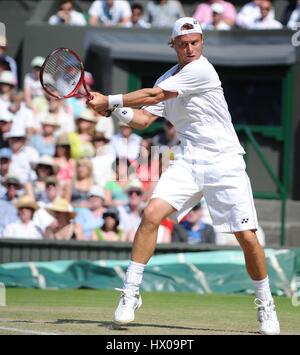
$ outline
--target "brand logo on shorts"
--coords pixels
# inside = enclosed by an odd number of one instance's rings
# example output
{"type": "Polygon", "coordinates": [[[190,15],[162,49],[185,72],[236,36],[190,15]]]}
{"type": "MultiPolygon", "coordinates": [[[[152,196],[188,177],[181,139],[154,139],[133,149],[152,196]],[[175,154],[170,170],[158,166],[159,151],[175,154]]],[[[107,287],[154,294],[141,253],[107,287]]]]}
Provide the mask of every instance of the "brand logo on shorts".
{"type": "Polygon", "coordinates": [[[249,218],[244,218],[243,220],[242,218],[241,224],[247,224],[249,222],[249,218]]]}

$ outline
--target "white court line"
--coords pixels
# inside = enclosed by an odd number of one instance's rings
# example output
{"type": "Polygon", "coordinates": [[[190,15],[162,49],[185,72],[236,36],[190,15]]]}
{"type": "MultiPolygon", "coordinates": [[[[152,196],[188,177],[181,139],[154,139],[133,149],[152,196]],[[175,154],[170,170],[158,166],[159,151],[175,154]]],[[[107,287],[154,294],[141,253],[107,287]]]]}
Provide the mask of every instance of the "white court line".
{"type": "Polygon", "coordinates": [[[15,328],[5,327],[0,326],[0,330],[11,331],[19,333],[27,334],[38,335],[49,335],[49,336],[53,335],[58,335],[60,334],[50,333],[36,331],[32,331],[20,329],[15,328]]]}

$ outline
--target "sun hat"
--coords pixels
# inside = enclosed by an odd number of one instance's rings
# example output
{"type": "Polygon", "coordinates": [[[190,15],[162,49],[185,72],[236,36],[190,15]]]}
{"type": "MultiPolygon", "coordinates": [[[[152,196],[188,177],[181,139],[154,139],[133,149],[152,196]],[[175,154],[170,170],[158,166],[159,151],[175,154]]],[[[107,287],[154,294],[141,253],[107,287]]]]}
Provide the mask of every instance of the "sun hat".
{"type": "Polygon", "coordinates": [[[17,138],[26,138],[26,131],[24,127],[20,127],[13,125],[13,126],[10,131],[4,134],[4,138],[6,139],[17,138]]]}
{"type": "Polygon", "coordinates": [[[60,123],[58,121],[57,116],[51,113],[49,113],[43,117],[40,122],[41,124],[46,125],[54,126],[58,128],[60,127],[60,123]]]}
{"type": "Polygon", "coordinates": [[[127,185],[126,192],[129,193],[131,191],[140,191],[142,192],[143,190],[143,186],[141,182],[139,180],[135,179],[136,180],[131,181],[128,186],[127,185]]]}
{"type": "Polygon", "coordinates": [[[6,70],[0,74],[0,84],[5,84],[13,86],[15,86],[17,85],[17,81],[14,74],[10,71],[6,70]]]}
{"type": "Polygon", "coordinates": [[[195,19],[191,17],[184,17],[179,19],[174,23],[172,32],[172,36],[171,38],[173,39],[179,36],[193,33],[197,33],[202,34],[203,32],[200,23],[195,19]],[[192,28],[188,30],[182,29],[184,25],[190,25],[191,27],[192,28]]]}
{"type": "Polygon", "coordinates": [[[85,120],[93,123],[97,123],[97,119],[93,111],[89,109],[84,109],[76,119],[77,120],[85,120]]]}
{"type": "Polygon", "coordinates": [[[23,208],[29,208],[35,211],[39,209],[39,207],[35,200],[34,200],[29,196],[26,195],[22,197],[15,203],[15,207],[18,209],[23,208]]]}
{"type": "Polygon", "coordinates": [[[63,134],[58,137],[56,142],[56,146],[70,146],[71,144],[70,145],[70,140],[68,134],[63,134]]]}
{"type": "Polygon", "coordinates": [[[91,197],[98,197],[104,199],[104,190],[99,186],[92,186],[88,193],[88,197],[90,198],[91,197]]]}
{"type": "Polygon", "coordinates": [[[224,6],[222,4],[218,3],[214,3],[213,5],[212,3],[211,9],[213,13],[221,14],[224,13],[224,6]]]}
{"type": "Polygon", "coordinates": [[[71,220],[72,219],[76,216],[76,213],[73,208],[68,202],[68,201],[62,198],[58,197],[49,205],[48,206],[46,209],[50,214],[52,214],[56,212],[69,214],[71,220]]]}
{"type": "Polygon", "coordinates": [[[45,61],[45,58],[40,56],[36,56],[36,58],[35,56],[31,62],[31,67],[33,68],[37,67],[41,68],[43,65],[45,61]]]}
{"type": "Polygon", "coordinates": [[[17,190],[21,190],[23,187],[20,181],[17,177],[13,176],[8,176],[4,182],[2,182],[2,185],[7,188],[9,185],[13,185],[15,186],[17,190]]]}
{"type": "Polygon", "coordinates": [[[58,172],[59,168],[60,167],[56,164],[55,163],[53,157],[45,155],[41,157],[40,157],[39,161],[35,162],[34,162],[30,164],[32,169],[35,170],[41,165],[48,166],[52,168],[55,175],[58,172]]]}

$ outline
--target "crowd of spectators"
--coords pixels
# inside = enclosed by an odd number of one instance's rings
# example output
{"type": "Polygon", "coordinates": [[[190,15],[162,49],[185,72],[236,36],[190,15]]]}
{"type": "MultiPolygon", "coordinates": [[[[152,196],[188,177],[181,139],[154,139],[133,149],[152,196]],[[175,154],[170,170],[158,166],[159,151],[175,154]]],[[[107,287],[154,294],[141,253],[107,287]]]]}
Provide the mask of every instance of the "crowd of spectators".
{"type": "MultiPolygon", "coordinates": [[[[24,92],[19,90],[13,73],[8,66],[0,74],[0,206],[2,213],[0,221],[0,238],[11,238],[41,239],[131,242],[141,221],[143,210],[152,193],[156,183],[172,155],[172,148],[179,144],[174,127],[168,122],[163,122],[163,129],[153,137],[143,137],[134,132],[129,126],[122,124],[115,128],[113,117],[102,117],[87,108],[84,100],[77,98],[66,100],[56,100],[46,96],[39,81],[39,75],[44,57],[34,57],[31,63],[31,72],[26,74],[23,81],[24,92]],[[163,145],[166,149],[159,151],[153,150],[154,145],[159,149],[163,145]]],[[[179,241],[193,243],[214,242],[215,238],[213,228],[203,224],[199,206],[183,221],[182,228],[179,232],[170,219],[164,220],[159,229],[158,243],[168,243],[179,241]]],[[[91,73],[86,73],[87,81],[90,91],[93,86],[93,78],[91,73]]]]}
{"type": "MultiPolygon", "coordinates": [[[[112,117],[101,117],[87,108],[84,99],[56,100],[45,95],[38,78],[45,58],[36,56],[31,63],[31,72],[18,82],[16,61],[7,54],[7,38],[0,36],[0,206],[2,215],[0,221],[0,238],[18,238],[80,240],[132,241],[141,220],[143,211],[159,177],[165,168],[165,161],[172,158],[172,148],[179,144],[174,127],[167,120],[163,124],[163,130],[153,137],[142,137],[123,123],[116,128],[112,117]],[[163,154],[152,151],[153,146],[169,148],[163,154]]],[[[102,24],[106,26],[118,25],[137,28],[170,27],[176,19],[185,15],[182,4],[176,0],[149,1],[145,3],[129,3],[124,0],[93,1],[87,16],[74,9],[73,1],[63,0],[59,11],[50,17],[49,24],[95,25],[102,24]]],[[[200,21],[205,29],[228,30],[234,26],[251,29],[281,28],[283,24],[276,20],[274,9],[270,0],[254,0],[237,11],[233,4],[223,0],[210,0],[196,7],[193,16],[200,21]]],[[[163,243],[177,242],[200,243],[217,243],[223,238],[215,234],[204,200],[200,202],[184,219],[178,226],[169,219],[163,221],[159,229],[158,242],[163,243]]],[[[300,19],[300,0],[293,7],[289,7],[285,14],[285,25],[292,28],[300,19]]],[[[86,72],[86,81],[89,91],[94,87],[93,74],[86,72]]]]}
{"type": "Polygon", "coordinates": [[[205,30],[229,30],[233,27],[247,29],[280,29],[286,26],[291,29],[295,28],[300,21],[300,0],[292,0],[288,2],[282,18],[277,19],[274,7],[271,0],[253,0],[241,7],[237,9],[235,5],[230,2],[223,0],[209,0],[201,2],[196,6],[192,13],[186,13],[182,2],[178,0],[152,0],[145,2],[130,2],[126,0],[97,0],[93,1],[87,13],[85,14],[79,12],[74,9],[74,2],[71,0],[62,0],[60,7],[56,13],[50,17],[48,22],[52,25],[65,24],[83,26],[89,24],[93,26],[101,25],[108,26],[119,26],[139,28],[164,27],[172,27],[173,23],[179,18],[185,16],[192,16],[200,22],[205,30]]]}

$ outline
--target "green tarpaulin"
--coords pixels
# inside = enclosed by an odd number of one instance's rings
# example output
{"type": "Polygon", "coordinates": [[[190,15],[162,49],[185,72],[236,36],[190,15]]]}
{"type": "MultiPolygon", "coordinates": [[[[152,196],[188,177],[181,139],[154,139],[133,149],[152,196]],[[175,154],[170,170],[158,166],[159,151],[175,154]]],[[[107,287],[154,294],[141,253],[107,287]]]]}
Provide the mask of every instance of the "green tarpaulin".
{"type": "MultiPolygon", "coordinates": [[[[153,257],[145,272],[143,286],[143,291],[179,291],[201,293],[249,293],[253,291],[252,283],[245,270],[244,257],[242,251],[213,251],[208,252],[177,254],[171,254],[153,257]]],[[[81,288],[110,289],[121,286],[129,261],[54,261],[52,262],[18,263],[0,264],[0,281],[8,287],[43,288],[53,288],[57,289],[70,288],[81,288]]],[[[297,250],[275,250],[267,249],[266,252],[269,274],[271,281],[272,292],[277,295],[291,295],[296,284],[297,266],[299,269],[299,261],[297,261],[297,250]]]]}

